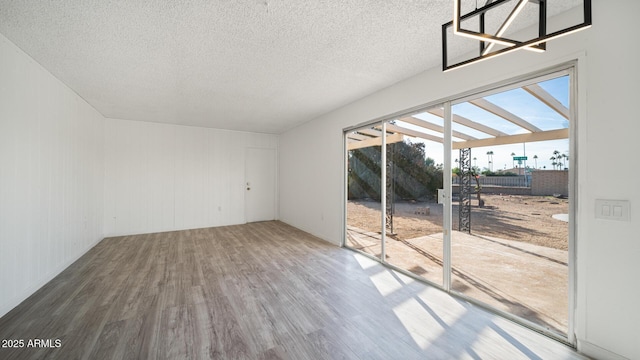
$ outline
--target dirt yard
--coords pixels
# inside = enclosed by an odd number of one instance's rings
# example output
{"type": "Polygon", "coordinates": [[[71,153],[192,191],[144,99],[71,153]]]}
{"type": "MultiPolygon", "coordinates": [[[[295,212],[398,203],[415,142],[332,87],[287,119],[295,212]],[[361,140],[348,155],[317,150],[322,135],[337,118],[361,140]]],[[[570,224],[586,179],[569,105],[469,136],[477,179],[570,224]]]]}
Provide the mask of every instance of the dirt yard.
{"type": "MultiPolygon", "coordinates": [[[[560,199],[549,196],[491,195],[485,194],[481,197],[485,203],[484,208],[479,208],[476,198],[472,199],[471,222],[472,234],[502,238],[563,250],[568,250],[568,223],[551,217],[555,214],[567,214],[569,210],[568,199],[560,199]]],[[[425,235],[442,232],[442,205],[435,203],[413,202],[397,202],[395,206],[394,223],[394,231],[396,235],[391,237],[401,239],[410,239],[425,235]],[[425,214],[427,208],[429,215],[425,214]]],[[[380,232],[380,216],[379,203],[366,201],[349,201],[347,209],[347,225],[374,232],[380,232]]],[[[452,214],[452,226],[453,230],[458,230],[458,206],[454,203],[452,214]]]]}
{"type": "MultiPolygon", "coordinates": [[[[471,220],[471,234],[458,232],[458,206],[453,206],[452,231],[452,289],[496,308],[531,321],[560,334],[567,333],[568,283],[568,223],[551,217],[557,214],[567,214],[569,209],[568,200],[546,197],[484,194],[485,207],[479,209],[476,198],[472,201],[471,220]]],[[[386,261],[437,284],[443,284],[443,249],[442,218],[443,206],[435,203],[399,202],[395,204],[394,235],[388,235],[386,245],[386,261]]],[[[379,202],[349,201],[347,209],[347,245],[378,257],[381,252],[380,232],[381,214],[379,202]]]]}

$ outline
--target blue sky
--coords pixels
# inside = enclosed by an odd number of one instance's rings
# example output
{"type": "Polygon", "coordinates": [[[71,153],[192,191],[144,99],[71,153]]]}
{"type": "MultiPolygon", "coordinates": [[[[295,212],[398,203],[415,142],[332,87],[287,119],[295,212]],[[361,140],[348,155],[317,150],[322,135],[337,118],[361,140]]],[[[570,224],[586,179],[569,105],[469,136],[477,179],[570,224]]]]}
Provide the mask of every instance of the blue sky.
{"type": "MultiPolygon", "coordinates": [[[[556,150],[569,156],[569,139],[508,145],[473,148],[471,157],[477,159],[471,163],[483,168],[488,168],[488,151],[493,151],[493,170],[513,168],[511,153],[521,156],[526,155],[529,159],[525,165],[532,167],[536,165],[533,159],[534,154],[538,156],[537,167],[551,169],[552,167],[550,158],[556,150]]],[[[569,122],[550,108],[522,89],[514,89],[485,97],[485,99],[528,121],[543,130],[568,128],[569,122]]],[[[527,133],[527,131],[499,117],[468,103],[454,104],[452,109],[453,113],[510,134],[527,133]]],[[[562,103],[565,107],[569,108],[569,75],[537,83],[562,103]]],[[[427,156],[435,159],[437,163],[443,163],[443,144],[424,140],[427,156]]],[[[452,129],[479,138],[486,138],[490,136],[458,124],[454,123],[452,129]]],[[[426,113],[413,116],[443,126],[442,118],[426,113]]],[[[436,135],[441,137],[441,134],[414,127],[409,124],[401,123],[400,125],[436,135]]],[[[458,150],[452,152],[452,162],[458,157],[458,150]]],[[[410,141],[422,141],[412,137],[410,141]]]]}

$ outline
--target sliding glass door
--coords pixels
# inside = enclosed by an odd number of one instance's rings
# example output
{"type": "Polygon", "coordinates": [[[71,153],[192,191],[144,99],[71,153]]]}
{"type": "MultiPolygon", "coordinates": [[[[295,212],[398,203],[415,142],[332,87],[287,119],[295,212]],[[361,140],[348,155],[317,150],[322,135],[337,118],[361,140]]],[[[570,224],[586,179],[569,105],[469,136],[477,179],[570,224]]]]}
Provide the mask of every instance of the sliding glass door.
{"type": "Polygon", "coordinates": [[[381,257],[382,247],[381,226],[382,222],[381,197],[383,193],[381,190],[382,150],[382,131],[374,126],[369,126],[350,131],[346,134],[347,142],[347,196],[346,219],[346,234],[345,245],[378,258],[381,257]]]}
{"type": "Polygon", "coordinates": [[[572,68],[559,71],[426,108],[346,131],[347,183],[345,246],[364,252],[406,273],[565,341],[572,338],[570,299],[573,295],[572,186],[575,159],[571,134],[573,123],[572,68]]]}
{"type": "Polygon", "coordinates": [[[387,131],[402,135],[402,140],[388,143],[386,151],[386,235],[385,240],[386,262],[438,285],[443,286],[443,204],[438,202],[438,189],[443,189],[443,138],[442,134],[443,120],[439,115],[441,107],[436,107],[386,122],[387,131]]]}
{"type": "Polygon", "coordinates": [[[455,292],[539,326],[553,333],[566,336],[568,332],[569,296],[569,240],[570,218],[569,173],[572,159],[570,137],[570,77],[567,71],[468,98],[452,105],[453,129],[474,136],[477,140],[454,142],[452,147],[454,196],[451,247],[452,276],[451,289],[455,292]]]}
{"type": "Polygon", "coordinates": [[[443,286],[443,203],[438,200],[438,190],[443,188],[444,151],[443,142],[443,111],[441,105],[389,120],[346,131],[347,171],[346,231],[345,245],[379,258],[384,255],[385,262],[439,286],[443,286]]]}

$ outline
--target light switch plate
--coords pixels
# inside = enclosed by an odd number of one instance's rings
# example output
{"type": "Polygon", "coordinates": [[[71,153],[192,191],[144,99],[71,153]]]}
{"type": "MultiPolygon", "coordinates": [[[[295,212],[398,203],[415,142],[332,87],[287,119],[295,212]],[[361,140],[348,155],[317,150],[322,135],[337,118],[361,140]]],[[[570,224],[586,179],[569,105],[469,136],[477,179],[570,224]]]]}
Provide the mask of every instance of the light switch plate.
{"type": "Polygon", "coordinates": [[[595,217],[601,219],[621,221],[629,221],[629,212],[630,206],[628,200],[611,200],[597,199],[595,202],[595,217]]]}
{"type": "Polygon", "coordinates": [[[437,192],[438,204],[444,204],[445,197],[445,193],[444,189],[437,189],[437,192]]]}

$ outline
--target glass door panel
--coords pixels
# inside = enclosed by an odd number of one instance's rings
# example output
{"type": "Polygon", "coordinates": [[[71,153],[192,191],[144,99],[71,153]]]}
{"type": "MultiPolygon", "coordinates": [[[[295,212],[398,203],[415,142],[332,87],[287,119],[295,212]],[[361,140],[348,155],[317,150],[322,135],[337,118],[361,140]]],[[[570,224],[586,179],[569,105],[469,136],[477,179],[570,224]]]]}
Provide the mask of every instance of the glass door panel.
{"type": "Polygon", "coordinates": [[[475,299],[499,310],[509,313],[561,335],[566,335],[568,330],[569,188],[569,75],[566,75],[458,103],[452,107],[454,132],[471,136],[473,140],[453,139],[452,159],[453,185],[451,257],[452,264],[451,287],[453,291],[475,299]]]}
{"type": "Polygon", "coordinates": [[[387,132],[402,135],[394,141],[388,142],[386,156],[386,241],[385,245],[386,261],[391,264],[420,276],[431,282],[443,286],[443,205],[438,203],[438,190],[443,188],[443,121],[442,117],[432,114],[427,110],[419,113],[399,118],[387,123],[387,132]]]}
{"type": "Polygon", "coordinates": [[[346,236],[345,245],[380,258],[382,249],[381,242],[382,221],[381,198],[381,160],[382,131],[378,128],[372,126],[351,131],[346,134],[347,148],[347,194],[346,217],[346,236]]]}

